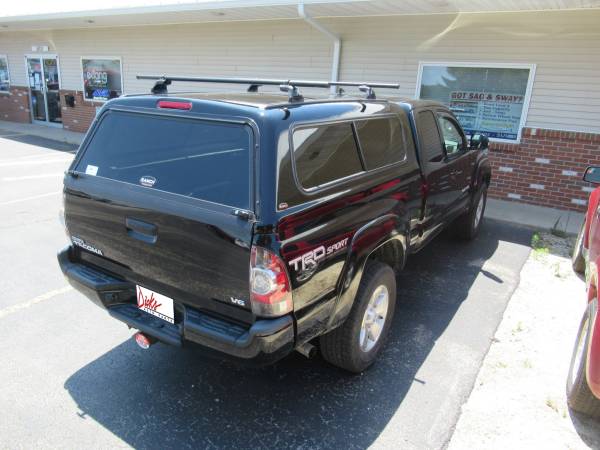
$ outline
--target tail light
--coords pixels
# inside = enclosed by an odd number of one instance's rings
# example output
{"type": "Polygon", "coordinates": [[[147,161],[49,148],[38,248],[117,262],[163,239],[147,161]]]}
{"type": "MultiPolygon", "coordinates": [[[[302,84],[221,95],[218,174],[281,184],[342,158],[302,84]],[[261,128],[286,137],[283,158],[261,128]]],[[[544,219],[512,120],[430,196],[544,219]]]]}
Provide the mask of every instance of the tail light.
{"type": "Polygon", "coordinates": [[[264,248],[253,246],[251,252],[250,285],[250,295],[252,310],[255,315],[260,316],[274,317],[286,314],[293,310],[293,305],[290,281],[286,269],[284,262],[276,255],[264,248]]]}

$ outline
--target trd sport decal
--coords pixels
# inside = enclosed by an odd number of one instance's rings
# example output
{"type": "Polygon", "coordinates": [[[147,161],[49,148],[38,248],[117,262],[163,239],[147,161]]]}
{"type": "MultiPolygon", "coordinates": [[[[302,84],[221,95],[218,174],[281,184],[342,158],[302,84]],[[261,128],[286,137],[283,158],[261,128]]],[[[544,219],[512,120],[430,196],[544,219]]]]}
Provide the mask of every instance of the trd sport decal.
{"type": "Polygon", "coordinates": [[[341,250],[346,248],[349,238],[346,238],[327,247],[323,246],[320,246],[288,262],[288,264],[293,267],[295,271],[302,271],[309,270],[315,267],[320,260],[341,250]]]}

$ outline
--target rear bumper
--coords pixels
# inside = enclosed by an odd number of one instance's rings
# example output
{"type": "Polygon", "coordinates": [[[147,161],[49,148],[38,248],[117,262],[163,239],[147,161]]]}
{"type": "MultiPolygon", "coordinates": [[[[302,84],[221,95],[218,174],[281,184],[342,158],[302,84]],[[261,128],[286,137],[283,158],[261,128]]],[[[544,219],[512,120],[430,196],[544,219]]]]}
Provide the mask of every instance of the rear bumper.
{"type": "Polygon", "coordinates": [[[171,345],[181,346],[189,342],[198,344],[211,353],[222,354],[254,364],[262,365],[274,362],[290,353],[294,347],[295,337],[292,317],[288,315],[276,319],[258,320],[248,328],[232,322],[206,314],[201,311],[182,305],[183,313],[176,323],[172,324],[139,310],[133,300],[135,296],[135,284],[115,277],[96,268],[73,261],[73,248],[69,246],[58,253],[58,260],[62,271],[69,283],[100,307],[107,309],[110,315],[128,325],[171,345]]]}

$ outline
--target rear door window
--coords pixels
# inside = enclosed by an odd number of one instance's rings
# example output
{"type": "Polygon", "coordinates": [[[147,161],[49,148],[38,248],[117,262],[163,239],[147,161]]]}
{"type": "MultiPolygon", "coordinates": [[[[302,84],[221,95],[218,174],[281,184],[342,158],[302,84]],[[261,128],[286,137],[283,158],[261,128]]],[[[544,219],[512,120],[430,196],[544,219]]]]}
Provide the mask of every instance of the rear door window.
{"type": "Polygon", "coordinates": [[[250,128],[244,125],[120,112],[111,111],[104,116],[76,167],[77,171],[129,183],[217,203],[246,209],[250,208],[251,139],[252,135],[250,128]]]}
{"type": "Polygon", "coordinates": [[[365,161],[367,170],[371,170],[375,169],[404,160],[406,156],[406,141],[399,118],[387,117],[378,119],[362,120],[355,123],[359,140],[365,161]]]}
{"type": "Polygon", "coordinates": [[[296,171],[300,184],[307,189],[316,187],[359,173],[363,171],[351,123],[345,123],[322,125],[298,129],[293,132],[294,155],[296,167],[296,171]]]}
{"type": "Polygon", "coordinates": [[[424,162],[440,162],[443,158],[443,149],[441,140],[435,117],[431,111],[423,111],[418,113],[417,121],[417,125],[420,142],[421,152],[421,156],[424,162]]]}

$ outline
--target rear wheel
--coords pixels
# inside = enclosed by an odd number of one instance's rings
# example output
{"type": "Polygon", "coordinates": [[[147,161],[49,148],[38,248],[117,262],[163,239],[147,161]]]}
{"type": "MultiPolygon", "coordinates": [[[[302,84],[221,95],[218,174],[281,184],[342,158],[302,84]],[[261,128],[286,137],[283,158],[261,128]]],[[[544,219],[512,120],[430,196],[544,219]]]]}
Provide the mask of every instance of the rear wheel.
{"type": "Polygon", "coordinates": [[[396,296],[396,285],[394,271],[388,265],[378,262],[372,262],[367,266],[351,311],[343,325],[328,333],[320,338],[320,347],[323,358],[330,363],[347,370],[356,373],[362,372],[374,362],[386,340],[394,313],[396,296]]]}
{"type": "Polygon", "coordinates": [[[453,225],[455,233],[460,239],[471,240],[475,238],[479,232],[483,220],[487,198],[487,184],[483,183],[480,189],[476,194],[472,205],[468,212],[458,218],[453,225]]]}
{"type": "Polygon", "coordinates": [[[572,260],[572,265],[573,269],[576,273],[583,274],[585,273],[585,260],[583,250],[583,241],[585,229],[585,220],[578,234],[573,251],[572,260]]]}
{"type": "Polygon", "coordinates": [[[570,408],[578,412],[594,417],[600,417],[600,401],[594,396],[589,387],[587,381],[586,376],[587,356],[590,337],[590,317],[592,309],[598,300],[594,300],[594,305],[590,304],[586,310],[582,319],[575,344],[571,360],[566,386],[567,401],[570,408]]]}

